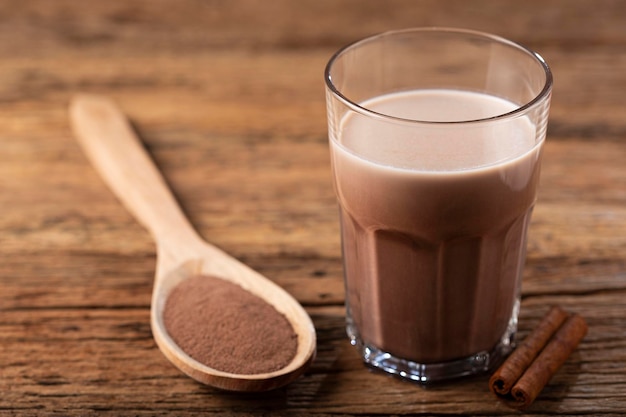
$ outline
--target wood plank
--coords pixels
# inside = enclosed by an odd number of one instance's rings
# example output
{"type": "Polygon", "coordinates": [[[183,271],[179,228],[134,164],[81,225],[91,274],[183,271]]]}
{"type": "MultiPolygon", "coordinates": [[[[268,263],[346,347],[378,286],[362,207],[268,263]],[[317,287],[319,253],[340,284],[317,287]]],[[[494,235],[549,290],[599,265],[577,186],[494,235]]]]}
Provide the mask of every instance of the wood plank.
{"type": "Polygon", "coordinates": [[[8,20],[0,29],[0,39],[5,38],[14,42],[0,42],[0,53],[24,55],[21,45],[26,44],[33,48],[28,54],[46,54],[59,47],[72,47],[88,52],[96,48],[101,51],[121,50],[152,55],[156,51],[170,50],[195,52],[202,49],[265,48],[299,49],[347,42],[395,27],[430,26],[434,25],[464,27],[498,33],[509,38],[534,44],[554,43],[566,48],[594,47],[599,44],[624,42],[623,19],[626,14],[624,3],[618,0],[555,0],[547,2],[541,0],[484,2],[449,1],[445,8],[435,0],[415,2],[410,0],[389,0],[383,10],[376,0],[328,0],[295,3],[288,0],[276,0],[269,3],[256,0],[240,0],[235,2],[179,0],[174,8],[165,0],[135,0],[131,3],[120,0],[114,0],[86,6],[71,0],[58,0],[51,4],[45,0],[31,0],[18,3],[5,0],[0,5],[0,10],[8,20]]]}
{"type": "MultiPolygon", "coordinates": [[[[200,385],[186,378],[166,362],[155,347],[149,331],[147,309],[86,310],[80,309],[39,311],[34,317],[32,308],[5,312],[0,327],[2,338],[1,364],[5,383],[10,380],[11,390],[0,401],[0,408],[15,402],[33,410],[43,403],[69,413],[88,406],[97,411],[122,412],[145,412],[148,403],[170,412],[201,410],[216,412],[223,408],[251,412],[260,409],[304,411],[313,407],[321,413],[418,413],[426,411],[433,413],[454,413],[461,404],[466,413],[509,413],[487,389],[487,377],[480,377],[451,384],[436,385],[427,389],[368,370],[362,365],[342,333],[343,308],[311,309],[322,347],[318,359],[307,375],[287,388],[261,396],[226,394],[200,385]],[[5,347],[17,343],[23,347],[22,356],[12,359],[5,347]],[[134,385],[150,389],[139,399],[128,387],[134,385]],[[157,393],[166,393],[164,402],[157,393]],[[189,400],[196,405],[187,409],[189,400]],[[123,369],[116,365],[124,362],[123,369]]],[[[584,315],[590,325],[590,334],[542,394],[539,403],[548,413],[556,403],[560,412],[576,411],[618,412],[626,400],[623,377],[626,342],[622,322],[624,303],[622,296],[602,297],[605,307],[600,307],[598,296],[575,297],[556,296],[524,302],[519,331],[524,336],[538,321],[548,305],[556,303],[584,315]],[[589,382],[603,387],[603,395],[576,380],[589,382]]]]}

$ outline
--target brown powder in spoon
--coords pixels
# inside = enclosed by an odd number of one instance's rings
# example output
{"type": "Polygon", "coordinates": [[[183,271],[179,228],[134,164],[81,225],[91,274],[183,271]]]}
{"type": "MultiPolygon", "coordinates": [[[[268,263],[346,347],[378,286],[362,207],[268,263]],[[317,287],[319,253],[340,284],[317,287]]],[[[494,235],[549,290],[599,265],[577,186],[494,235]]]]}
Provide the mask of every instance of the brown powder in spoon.
{"type": "Polygon", "coordinates": [[[218,278],[207,276],[194,276],[183,281],[174,288],[167,298],[163,314],[164,324],[169,334],[177,345],[192,358],[214,369],[226,372],[249,375],[273,372],[283,368],[291,362],[297,351],[297,336],[286,317],[265,301],[236,284],[218,278]]]}

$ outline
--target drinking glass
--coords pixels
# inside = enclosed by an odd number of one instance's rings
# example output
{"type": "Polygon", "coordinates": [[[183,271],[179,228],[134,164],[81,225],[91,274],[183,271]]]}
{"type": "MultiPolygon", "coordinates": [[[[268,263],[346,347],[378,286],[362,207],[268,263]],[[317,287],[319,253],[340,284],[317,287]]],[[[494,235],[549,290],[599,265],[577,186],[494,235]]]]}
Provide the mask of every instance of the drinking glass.
{"type": "Polygon", "coordinates": [[[355,42],[338,51],[330,60],[325,71],[329,139],[334,188],[338,199],[346,296],[347,334],[366,364],[423,384],[492,370],[512,349],[517,326],[528,227],[536,197],[553,80],[549,67],[537,53],[501,37],[474,31],[446,28],[419,28],[384,33],[355,42]]]}

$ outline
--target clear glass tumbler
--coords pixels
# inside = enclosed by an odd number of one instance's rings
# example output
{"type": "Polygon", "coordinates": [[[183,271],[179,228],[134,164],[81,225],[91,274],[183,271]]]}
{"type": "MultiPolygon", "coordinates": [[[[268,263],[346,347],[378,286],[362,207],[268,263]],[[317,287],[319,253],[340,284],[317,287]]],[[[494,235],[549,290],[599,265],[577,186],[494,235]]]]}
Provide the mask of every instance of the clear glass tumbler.
{"type": "Polygon", "coordinates": [[[511,350],[516,331],[528,225],[535,204],[553,80],[547,64],[538,54],[500,37],[473,31],[443,28],[422,28],[383,33],[354,43],[338,51],[327,64],[325,75],[330,148],[334,185],[339,205],[346,294],[347,333],[367,364],[398,376],[425,383],[489,371],[511,350]]]}

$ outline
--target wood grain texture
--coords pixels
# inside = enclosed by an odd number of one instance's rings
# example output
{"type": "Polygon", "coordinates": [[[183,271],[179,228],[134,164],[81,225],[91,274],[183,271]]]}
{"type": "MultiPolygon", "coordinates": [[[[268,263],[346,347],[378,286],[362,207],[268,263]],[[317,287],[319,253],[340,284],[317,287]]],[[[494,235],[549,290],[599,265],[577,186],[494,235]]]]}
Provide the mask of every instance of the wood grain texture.
{"type": "Polygon", "coordinates": [[[457,26],[493,32],[538,50],[550,63],[556,79],[539,197],[530,230],[527,268],[524,273],[520,336],[525,336],[553,303],[584,316],[590,333],[527,412],[538,415],[620,415],[626,412],[626,29],[626,2],[618,0],[479,1],[272,0],[145,0],[86,2],[74,0],[1,0],[0,5],[0,327],[0,415],[38,416],[141,415],[520,415],[498,402],[488,390],[486,376],[425,389],[365,369],[346,339],[344,330],[343,289],[337,214],[330,178],[322,71],[331,54],[346,43],[382,30],[424,25],[457,26]],[[191,221],[202,236],[281,285],[307,308],[318,331],[318,357],[309,372],[288,387],[261,395],[230,394],[207,388],[180,374],[158,351],[149,328],[149,309],[156,255],[151,237],[116,200],[86,160],[71,133],[67,116],[68,99],[78,91],[106,94],[118,102],[131,119],[191,221]]]}

